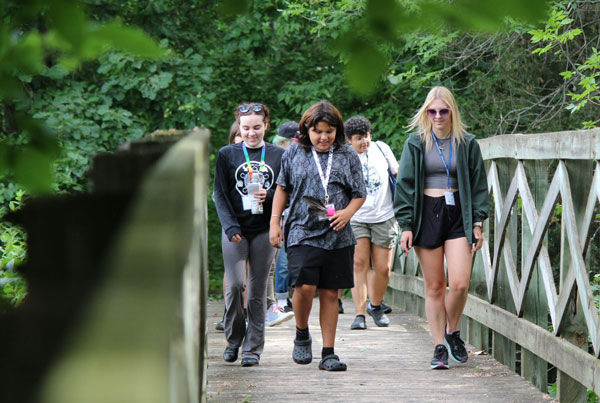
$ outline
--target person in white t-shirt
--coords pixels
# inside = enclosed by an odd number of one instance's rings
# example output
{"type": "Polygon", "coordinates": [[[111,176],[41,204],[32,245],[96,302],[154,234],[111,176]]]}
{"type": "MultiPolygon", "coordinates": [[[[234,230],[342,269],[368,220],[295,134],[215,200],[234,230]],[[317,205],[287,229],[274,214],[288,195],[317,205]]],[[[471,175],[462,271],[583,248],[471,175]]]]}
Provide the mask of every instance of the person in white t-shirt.
{"type": "Polygon", "coordinates": [[[392,192],[390,185],[390,175],[397,176],[399,165],[389,146],[381,141],[372,142],[371,133],[371,122],[362,116],[354,116],[346,121],[344,125],[345,134],[350,144],[359,156],[362,166],[363,174],[367,190],[367,197],[365,202],[352,218],[350,223],[358,243],[355,247],[354,260],[354,287],[351,292],[356,310],[356,316],[351,326],[352,330],[366,329],[365,312],[372,317],[376,325],[382,327],[389,326],[389,319],[385,313],[389,307],[383,305],[383,297],[389,282],[393,250],[398,233],[398,226],[394,214],[392,192]],[[367,304],[367,295],[370,300],[367,304]]]}

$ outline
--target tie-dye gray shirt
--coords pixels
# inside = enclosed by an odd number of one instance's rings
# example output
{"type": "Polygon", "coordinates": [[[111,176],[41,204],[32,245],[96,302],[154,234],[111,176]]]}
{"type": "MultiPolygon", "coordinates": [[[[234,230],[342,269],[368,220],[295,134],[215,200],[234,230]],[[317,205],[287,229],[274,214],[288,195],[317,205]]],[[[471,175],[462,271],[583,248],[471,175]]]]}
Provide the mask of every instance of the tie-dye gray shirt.
{"type": "MultiPolygon", "coordinates": [[[[286,151],[282,156],[280,172],[276,183],[282,186],[288,192],[290,209],[286,225],[286,237],[287,247],[297,245],[307,245],[329,250],[342,248],[356,244],[356,240],[349,224],[340,231],[334,231],[330,226],[329,221],[320,221],[312,214],[308,213],[308,204],[301,198],[307,195],[323,201],[325,196],[325,192],[311,151],[306,151],[295,142],[286,151]]],[[[335,205],[336,211],[346,208],[351,199],[366,197],[366,190],[364,182],[361,163],[357,155],[350,146],[345,145],[334,151],[330,178],[328,186],[329,202],[335,205]]],[[[317,152],[323,172],[326,176],[328,152],[317,152]]]]}

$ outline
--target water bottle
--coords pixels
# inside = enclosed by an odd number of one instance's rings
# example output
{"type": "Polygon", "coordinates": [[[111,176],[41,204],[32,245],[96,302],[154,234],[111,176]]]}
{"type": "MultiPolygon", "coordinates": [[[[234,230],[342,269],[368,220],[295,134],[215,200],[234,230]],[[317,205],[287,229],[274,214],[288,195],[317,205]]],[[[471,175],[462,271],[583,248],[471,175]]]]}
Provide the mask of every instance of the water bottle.
{"type": "Polygon", "coordinates": [[[248,194],[251,198],[251,214],[263,214],[263,206],[259,199],[256,198],[252,195],[262,189],[262,186],[260,182],[260,176],[255,174],[254,174],[250,183],[248,183],[247,188],[248,194]]]}

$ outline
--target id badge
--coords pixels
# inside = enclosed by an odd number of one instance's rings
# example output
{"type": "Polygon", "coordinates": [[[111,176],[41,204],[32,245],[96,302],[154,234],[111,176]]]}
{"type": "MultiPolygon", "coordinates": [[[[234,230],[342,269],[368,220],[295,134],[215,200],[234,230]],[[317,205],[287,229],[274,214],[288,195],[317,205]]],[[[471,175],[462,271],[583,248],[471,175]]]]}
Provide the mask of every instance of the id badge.
{"type": "Polygon", "coordinates": [[[326,205],[327,213],[327,217],[332,217],[334,216],[336,212],[334,204],[328,204],[326,205]]]}
{"type": "Polygon", "coordinates": [[[445,199],[446,205],[454,206],[455,205],[455,201],[453,192],[449,191],[446,191],[445,194],[445,199]]]}
{"type": "Polygon", "coordinates": [[[363,207],[373,207],[374,205],[374,196],[370,195],[367,195],[366,199],[362,206],[363,207]]]}
{"type": "Polygon", "coordinates": [[[244,211],[248,211],[252,209],[252,202],[253,196],[251,196],[245,195],[247,196],[242,196],[242,200],[243,208],[244,211]]]}

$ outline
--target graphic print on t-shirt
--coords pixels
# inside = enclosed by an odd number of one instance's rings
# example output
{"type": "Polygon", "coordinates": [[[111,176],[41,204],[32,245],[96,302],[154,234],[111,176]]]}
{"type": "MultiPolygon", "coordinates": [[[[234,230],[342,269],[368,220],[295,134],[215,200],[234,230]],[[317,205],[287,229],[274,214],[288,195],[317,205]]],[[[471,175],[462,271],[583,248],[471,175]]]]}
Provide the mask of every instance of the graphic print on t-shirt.
{"type": "Polygon", "coordinates": [[[367,195],[375,195],[378,191],[382,185],[382,182],[380,177],[375,166],[372,165],[362,164],[363,171],[363,175],[365,182],[367,193],[367,195]]]}
{"type": "MultiPolygon", "coordinates": [[[[250,161],[252,167],[253,175],[259,175],[259,182],[265,190],[269,190],[275,181],[273,170],[268,164],[264,164],[264,171],[260,172],[259,170],[260,164],[258,161],[250,161]]],[[[250,180],[247,163],[245,162],[238,166],[235,172],[236,188],[242,197],[247,195],[247,186],[250,180]]]]}

